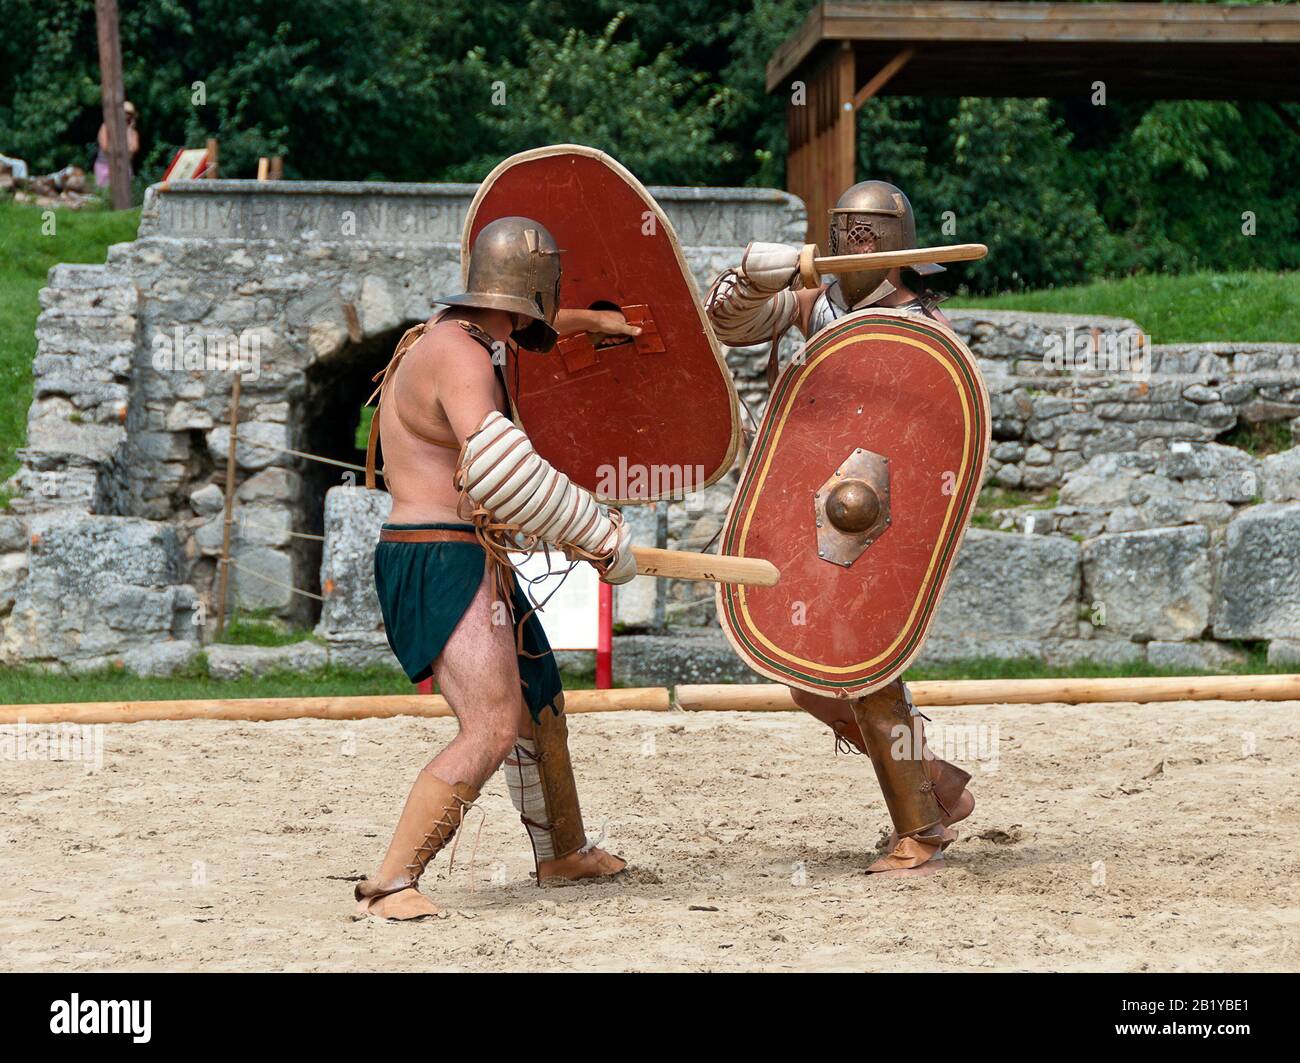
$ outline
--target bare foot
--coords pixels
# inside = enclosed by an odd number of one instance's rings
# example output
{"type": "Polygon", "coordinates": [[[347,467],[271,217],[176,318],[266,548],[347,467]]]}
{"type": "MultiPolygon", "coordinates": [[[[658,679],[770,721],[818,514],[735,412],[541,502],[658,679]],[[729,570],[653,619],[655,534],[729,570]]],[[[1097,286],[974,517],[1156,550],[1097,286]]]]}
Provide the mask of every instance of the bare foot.
{"type": "Polygon", "coordinates": [[[537,873],[539,882],[557,878],[573,881],[595,877],[605,877],[617,875],[626,868],[626,861],[599,848],[593,848],[587,851],[577,851],[562,858],[539,863],[537,873]]]}
{"type": "Polygon", "coordinates": [[[415,888],[408,888],[387,896],[359,901],[352,919],[357,920],[369,917],[397,921],[407,921],[418,920],[439,915],[441,910],[415,888]]]}

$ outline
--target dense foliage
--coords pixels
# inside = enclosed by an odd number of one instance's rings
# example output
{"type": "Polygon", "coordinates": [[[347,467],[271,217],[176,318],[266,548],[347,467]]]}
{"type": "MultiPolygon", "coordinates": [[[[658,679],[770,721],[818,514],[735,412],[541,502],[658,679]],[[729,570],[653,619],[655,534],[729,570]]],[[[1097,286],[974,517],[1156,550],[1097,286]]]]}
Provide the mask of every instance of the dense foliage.
{"type": "MultiPolygon", "coordinates": [[[[586,0],[497,0],[120,0],[127,93],[141,111],[141,182],[154,181],[177,147],[219,137],[225,174],[249,175],[259,155],[284,155],[287,177],[414,180],[476,180],[506,154],[544,143],[575,140],[608,150],[649,183],[782,185],[784,179],[784,98],[763,92],[764,63],[810,7],[808,0],[586,0]]],[[[859,171],[903,184],[918,208],[922,240],[985,240],[996,253],[961,273],[978,291],[1039,287],[1137,271],[1295,267],[1300,264],[1299,119],[1293,104],[1183,102],[1094,106],[1086,101],[881,98],[861,110],[859,171]],[[1243,212],[1254,212],[1256,235],[1243,234],[1243,212]],[[940,231],[943,212],[951,212],[957,231],[940,231]]],[[[0,46],[0,152],[26,157],[38,173],[89,160],[100,117],[93,0],[1,0],[6,19],[0,46]]]]}

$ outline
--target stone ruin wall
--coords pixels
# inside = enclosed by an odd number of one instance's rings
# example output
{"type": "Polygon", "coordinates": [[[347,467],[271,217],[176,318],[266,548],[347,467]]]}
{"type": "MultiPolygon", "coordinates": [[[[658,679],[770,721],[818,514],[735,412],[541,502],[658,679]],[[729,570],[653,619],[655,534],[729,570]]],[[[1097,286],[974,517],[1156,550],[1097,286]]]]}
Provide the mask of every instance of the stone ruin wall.
{"type": "MultiPolygon", "coordinates": [[[[388,498],[348,484],[348,473],[286,454],[285,447],[357,462],[351,439],[357,408],[403,329],[431,313],[433,297],[459,287],[459,232],[474,186],[221,182],[177,183],[150,190],[138,240],[111,248],[105,266],[56,266],[41,297],[34,399],[10,516],[0,517],[0,661],[84,668],[116,663],[140,672],[168,672],[204,649],[220,546],[231,373],[160,367],[159,355],[191,337],[255,336],[260,371],[242,381],[232,599],[235,606],[315,625],[316,638],[282,650],[208,645],[213,672],[224,675],[266,666],[389,661],[371,588],[370,552],[388,498]],[[320,607],[285,584],[323,594],[320,607]]],[[[1276,661],[1300,655],[1300,344],[1212,344],[1148,346],[1144,373],[1069,374],[1050,370],[1043,356],[1066,336],[1125,335],[1134,322],[1054,315],[952,311],[953,324],[979,358],[994,403],[994,444],[988,478],[1022,504],[983,514],[968,538],[924,655],[931,662],[972,656],[1037,657],[1052,663],[1147,660],[1173,668],[1216,668],[1262,642],[1276,661]],[[1292,449],[1259,459],[1222,441],[1245,425],[1287,425],[1292,449]]],[[[616,591],[616,674],[628,682],[751,677],[724,645],[706,587],[644,578],[616,591]]],[[[800,242],[803,207],[783,192],[739,189],[656,189],[702,288],[753,239],[800,242]]],[[[686,502],[627,510],[638,542],[699,550],[717,533],[735,482],[735,473],[686,502]]],[[[762,415],[765,346],[727,352],[740,392],[756,418],[762,415]]]]}

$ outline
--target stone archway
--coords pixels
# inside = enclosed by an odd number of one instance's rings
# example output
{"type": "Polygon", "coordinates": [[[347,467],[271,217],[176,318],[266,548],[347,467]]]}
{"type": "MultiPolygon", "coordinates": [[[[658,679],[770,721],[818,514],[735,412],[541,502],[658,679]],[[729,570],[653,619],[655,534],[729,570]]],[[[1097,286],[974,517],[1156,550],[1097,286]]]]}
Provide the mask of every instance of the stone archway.
{"type": "MultiPolygon", "coordinates": [[[[317,362],[305,373],[305,391],[301,406],[300,435],[304,452],[353,465],[364,465],[365,454],[363,406],[375,387],[372,378],[384,367],[403,332],[417,321],[409,321],[383,332],[346,343],[335,355],[317,362]]],[[[325,531],[324,510],[327,491],[337,486],[363,486],[364,474],[325,463],[304,460],[299,464],[302,483],[298,511],[304,523],[300,530],[319,535],[325,531]]],[[[301,541],[299,552],[305,559],[306,589],[320,594],[321,543],[311,540],[301,541]]],[[[311,620],[319,620],[319,608],[315,608],[311,620]]]]}

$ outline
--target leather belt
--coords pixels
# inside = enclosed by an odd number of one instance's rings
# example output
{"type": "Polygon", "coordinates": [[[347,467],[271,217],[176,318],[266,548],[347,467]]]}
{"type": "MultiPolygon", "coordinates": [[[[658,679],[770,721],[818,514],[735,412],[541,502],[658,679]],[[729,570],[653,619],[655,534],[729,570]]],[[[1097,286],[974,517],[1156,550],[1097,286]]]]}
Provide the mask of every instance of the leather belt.
{"type": "Polygon", "coordinates": [[[435,542],[466,542],[478,545],[479,541],[474,531],[454,529],[406,529],[380,528],[380,542],[430,543],[435,542]]]}

